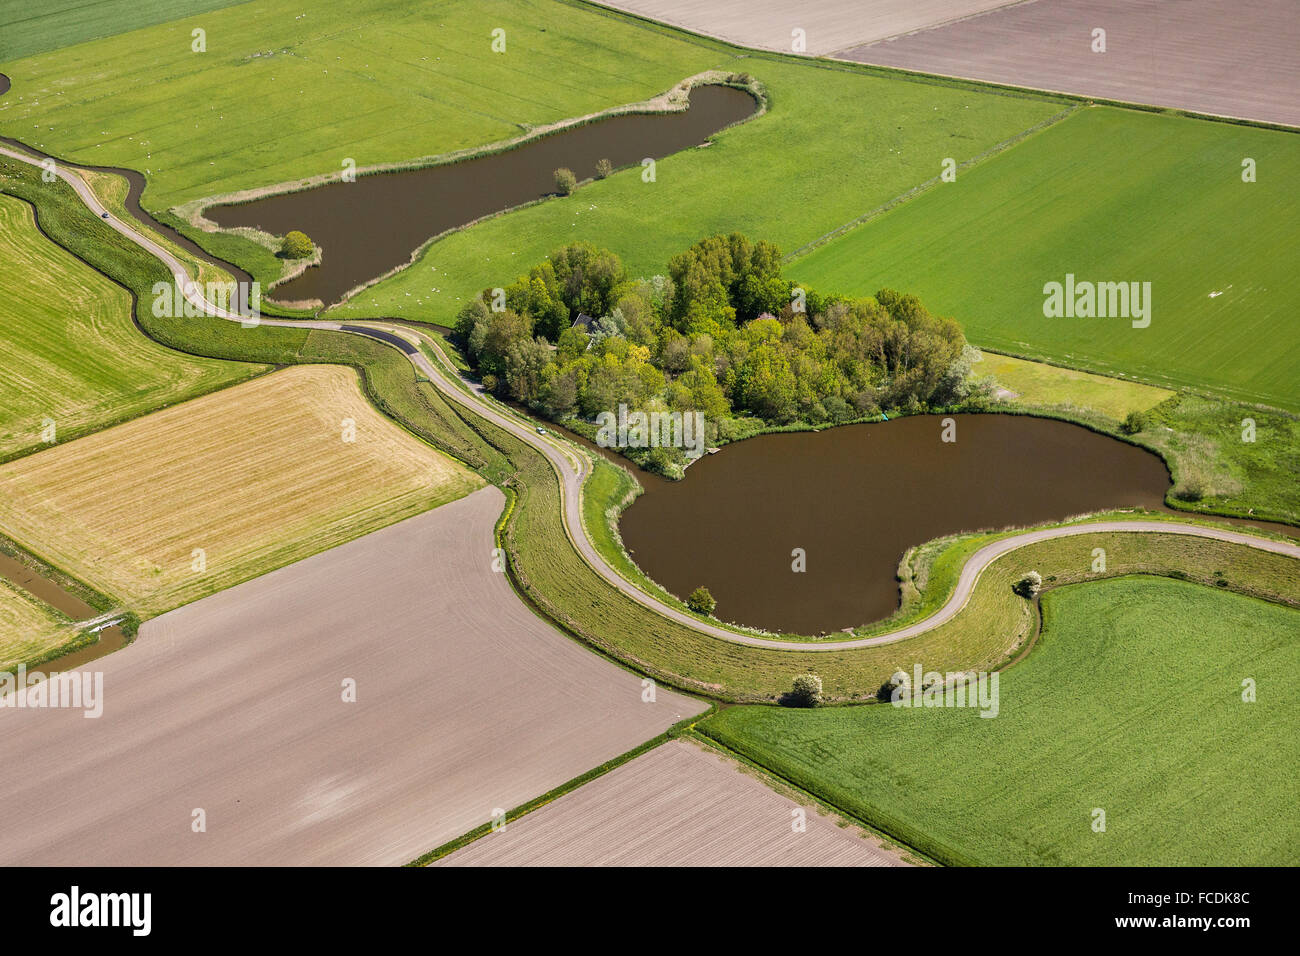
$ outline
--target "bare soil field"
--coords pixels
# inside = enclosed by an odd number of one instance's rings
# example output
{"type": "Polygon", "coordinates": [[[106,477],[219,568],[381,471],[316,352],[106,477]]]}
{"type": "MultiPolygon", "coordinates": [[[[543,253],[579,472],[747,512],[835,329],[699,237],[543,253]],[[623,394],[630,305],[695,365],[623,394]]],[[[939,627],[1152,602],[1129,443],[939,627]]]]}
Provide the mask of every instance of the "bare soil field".
{"type": "Polygon", "coordinates": [[[781,0],[719,0],[706,4],[681,0],[601,0],[603,5],[741,45],[787,53],[792,52],[792,30],[804,30],[807,54],[824,55],[851,45],[861,44],[937,25],[1006,5],[1016,0],[874,0],[868,5],[859,0],[809,0],[795,5],[781,0]]]}
{"type": "Polygon", "coordinates": [[[1182,0],[1178,3],[1125,0],[1035,0],[910,35],[854,48],[842,45],[837,57],[867,63],[1074,94],[1183,109],[1225,116],[1300,126],[1300,20],[1293,0],[1182,0]],[[1105,30],[1105,53],[1093,52],[1093,30],[1105,30]]]}
{"type": "Polygon", "coordinates": [[[829,818],[782,795],[735,762],[695,742],[672,740],[503,828],[490,833],[434,864],[444,866],[904,866],[898,852],[854,827],[842,827],[829,818]],[[805,830],[796,833],[794,811],[803,809],[805,830]]]}
{"type": "Polygon", "coordinates": [[[586,651],[531,614],[491,565],[492,527],[504,504],[500,491],[490,488],[144,623],[134,645],[89,666],[103,672],[103,716],[86,720],[77,710],[0,709],[0,763],[11,770],[0,781],[0,819],[23,822],[0,841],[2,863],[78,865],[390,865],[404,863],[490,819],[496,808],[511,809],[630,749],[705,708],[703,703],[660,689],[655,703],[643,703],[640,679],[586,651]],[[206,832],[193,832],[194,810],[204,810],[206,832]],[[355,702],[343,701],[346,680],[355,681],[355,702]]]}
{"type": "Polygon", "coordinates": [[[343,366],[298,366],[205,396],[0,466],[0,530],[37,554],[148,617],[461,496],[483,485],[481,478],[385,419],[363,398],[355,372],[343,366]]]}

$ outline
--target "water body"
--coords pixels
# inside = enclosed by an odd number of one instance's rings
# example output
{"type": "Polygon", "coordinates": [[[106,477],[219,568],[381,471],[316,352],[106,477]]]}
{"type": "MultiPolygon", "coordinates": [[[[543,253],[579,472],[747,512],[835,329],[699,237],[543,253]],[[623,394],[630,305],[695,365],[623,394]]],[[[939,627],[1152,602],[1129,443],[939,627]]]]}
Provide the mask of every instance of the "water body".
{"type": "Polygon", "coordinates": [[[86,620],[94,617],[99,613],[83,600],[9,555],[0,552],[0,575],[74,621],[86,620]]]}
{"type": "MultiPolygon", "coordinates": [[[[100,613],[80,598],[11,556],[0,552],[0,575],[74,621],[84,621],[95,617],[100,613]]],[[[46,674],[56,671],[66,672],[126,646],[125,636],[119,625],[101,629],[95,642],[31,669],[46,674]]]]}
{"type": "MultiPolygon", "coordinates": [[[[756,112],[757,101],[745,91],[717,85],[697,87],[690,93],[690,108],[683,112],[616,116],[553,134],[511,150],[451,164],[401,172],[358,177],[354,183],[335,183],[240,204],[213,206],[204,215],[224,227],[251,226],[279,236],[296,229],[304,232],[324,250],[322,264],[274,290],[274,298],[285,303],[318,299],[327,304],[336,303],[348,290],[407,262],[412,252],[432,236],[555,192],[554,169],[568,166],[580,180],[594,175],[598,160],[608,158],[616,167],[638,163],[646,157],[660,158],[706,141],[713,133],[756,112]]],[[[503,286],[517,277],[514,272],[500,277],[503,286]]],[[[524,263],[510,267],[518,271],[532,264],[524,263]]]]}
{"type": "Polygon", "coordinates": [[[681,598],[703,584],[715,595],[718,618],[773,631],[818,635],[888,617],[898,606],[897,564],[907,548],[953,533],[1059,520],[1083,512],[1134,505],[1160,510],[1171,480],[1162,461],[1150,452],[1072,424],[1041,418],[992,414],[955,416],[956,442],[942,442],[940,416],[914,416],[885,423],[847,426],[818,432],[765,435],[731,445],[691,465],[684,481],[672,482],[638,476],[646,490],[621,516],[621,535],[637,563],[654,579],[681,598]],[[792,572],[792,550],[805,549],[806,572],[792,572]]]}

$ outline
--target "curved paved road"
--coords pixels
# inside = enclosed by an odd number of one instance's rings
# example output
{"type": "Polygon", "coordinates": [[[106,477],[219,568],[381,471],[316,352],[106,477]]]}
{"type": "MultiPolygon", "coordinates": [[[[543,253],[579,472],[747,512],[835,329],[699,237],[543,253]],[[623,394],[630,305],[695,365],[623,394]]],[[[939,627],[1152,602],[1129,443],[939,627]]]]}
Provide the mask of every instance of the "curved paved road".
{"type": "MultiPolygon", "coordinates": [[[[535,425],[483,393],[481,388],[449,373],[418,350],[394,343],[413,334],[441,356],[441,347],[432,334],[379,321],[349,323],[346,327],[337,322],[262,318],[260,324],[325,329],[369,336],[399,349],[449,400],[497,425],[544,454],[560,477],[565,527],[571,542],[591,567],[610,584],[647,609],[714,638],[749,646],[790,651],[842,651],[902,641],[934,629],[954,618],[965,605],[983,571],[996,559],[1023,546],[1047,540],[1101,532],[1153,532],[1188,535],[1233,543],[1300,559],[1300,544],[1267,539],[1223,528],[1212,528],[1170,521],[1116,520],[1027,531],[988,544],[971,556],[963,567],[954,591],[945,605],[927,618],[897,630],[868,638],[814,642],[775,640],[744,633],[703,621],[656,598],[623,577],[606,562],[589,539],[581,515],[582,484],[590,468],[584,453],[550,433],[539,434],[535,425]]],[[[162,261],[173,274],[186,299],[203,313],[233,321],[247,321],[209,303],[177,257],[152,239],[110,213],[105,222],[162,261]]],[[[56,173],[72,186],[87,207],[99,217],[106,211],[80,176],[60,165],[56,173]]],[[[0,153],[38,167],[40,161],[1,145],[0,153]]]]}

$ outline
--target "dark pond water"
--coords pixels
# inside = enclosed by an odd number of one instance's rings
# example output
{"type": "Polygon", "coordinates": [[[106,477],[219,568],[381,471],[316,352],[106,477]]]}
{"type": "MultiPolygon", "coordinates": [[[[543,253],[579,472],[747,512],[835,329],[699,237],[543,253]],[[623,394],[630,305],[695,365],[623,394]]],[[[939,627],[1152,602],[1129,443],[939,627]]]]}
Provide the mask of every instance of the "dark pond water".
{"type": "Polygon", "coordinates": [[[274,298],[284,302],[317,299],[332,305],[350,289],[408,261],[411,252],[430,237],[488,215],[546,196],[555,190],[553,174],[558,167],[569,167],[580,180],[594,175],[597,161],[607,157],[616,167],[636,163],[647,157],[660,158],[706,141],[711,134],[754,113],[757,103],[748,93],[729,87],[710,85],[693,89],[689,109],[681,113],[620,115],[545,137],[519,148],[453,164],[402,172],[358,177],[354,183],[336,183],[241,204],[211,207],[204,215],[224,227],[253,226],[278,236],[296,228],[311,237],[323,250],[322,264],[274,290],[274,298]]]}
{"type": "Polygon", "coordinates": [[[1159,509],[1171,481],[1161,460],[1147,451],[1070,424],[1039,417],[956,414],[956,442],[942,442],[940,416],[914,416],[886,423],[846,426],[821,432],[766,435],[731,445],[691,466],[682,482],[640,479],[647,490],[625,511],[619,527],[636,562],[653,578],[681,598],[703,584],[715,595],[718,618],[775,631],[817,634],[887,618],[898,606],[897,563],[907,548],[950,533],[1043,522],[1103,508],[1137,506],[1159,509]],[[794,548],[806,551],[806,572],[792,572],[794,548]]]}

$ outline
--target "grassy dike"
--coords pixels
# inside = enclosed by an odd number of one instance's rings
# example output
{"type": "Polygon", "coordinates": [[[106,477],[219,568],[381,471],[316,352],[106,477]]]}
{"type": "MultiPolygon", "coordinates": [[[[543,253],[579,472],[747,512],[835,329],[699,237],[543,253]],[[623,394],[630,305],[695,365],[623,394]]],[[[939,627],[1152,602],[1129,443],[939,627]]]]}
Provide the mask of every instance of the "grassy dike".
{"type": "MultiPolygon", "coordinates": [[[[143,298],[136,305],[137,321],[150,336],[183,352],[282,365],[303,362],[349,364],[361,370],[366,394],[375,405],[414,433],[465,462],[495,483],[508,483],[517,494],[517,507],[503,534],[518,589],[536,606],[570,633],[613,658],[672,685],[725,700],[772,701],[787,690],[793,674],[813,669],[823,676],[829,697],[844,700],[867,700],[893,671],[918,659],[939,670],[991,669],[1006,661],[1038,625],[1031,605],[1011,593],[1009,585],[1030,567],[1057,583],[1090,579],[1091,548],[1107,547],[1110,573],[1174,573],[1211,584],[1220,577],[1203,569],[1222,570],[1230,585],[1272,600],[1300,601],[1296,561],[1242,547],[1172,535],[1090,535],[1038,544],[1003,557],[987,569],[964,611],[942,627],[907,642],[850,651],[805,652],[768,650],[721,642],[648,612],[595,574],[573,548],[562,525],[558,479],[547,460],[529,446],[472,415],[455,411],[395,350],[374,341],[335,332],[262,326],[253,330],[216,318],[156,319],[143,298]]],[[[86,211],[66,183],[41,184],[38,170],[12,162],[4,187],[37,205],[45,232],[95,267],[118,278],[139,295],[165,276],[163,266],[86,211]]],[[[942,604],[943,575],[936,575],[927,588],[925,599],[942,604]]]]}

